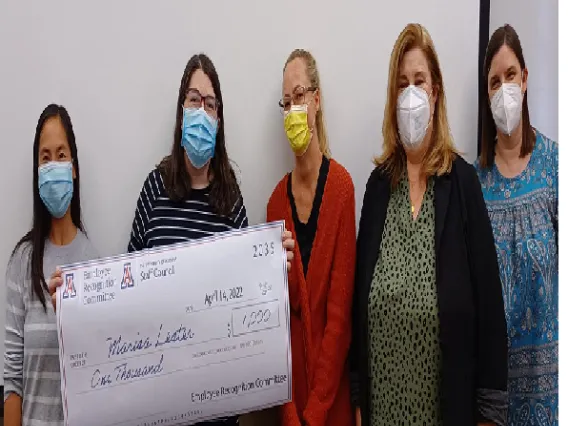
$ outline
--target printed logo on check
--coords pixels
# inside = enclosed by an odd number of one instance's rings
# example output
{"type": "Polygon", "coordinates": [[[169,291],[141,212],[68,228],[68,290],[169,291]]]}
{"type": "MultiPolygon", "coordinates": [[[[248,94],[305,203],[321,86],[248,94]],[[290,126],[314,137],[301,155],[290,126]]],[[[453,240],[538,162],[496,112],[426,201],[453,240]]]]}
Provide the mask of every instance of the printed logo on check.
{"type": "Polygon", "coordinates": [[[123,271],[123,275],[121,283],[121,289],[129,288],[134,287],[134,280],[131,269],[131,264],[132,263],[128,262],[124,264],[123,271]]]}
{"type": "Polygon", "coordinates": [[[70,273],[65,275],[65,285],[62,297],[65,299],[70,298],[74,298],[76,295],[76,291],[74,283],[74,273],[70,273]]]}

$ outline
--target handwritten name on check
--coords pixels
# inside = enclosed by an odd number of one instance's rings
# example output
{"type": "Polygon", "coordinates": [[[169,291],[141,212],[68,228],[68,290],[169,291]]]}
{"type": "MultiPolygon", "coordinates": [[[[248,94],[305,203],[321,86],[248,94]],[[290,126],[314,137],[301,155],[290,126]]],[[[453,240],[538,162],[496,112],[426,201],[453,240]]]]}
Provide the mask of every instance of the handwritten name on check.
{"type": "Polygon", "coordinates": [[[275,222],[232,232],[198,241],[63,267],[63,284],[57,292],[57,317],[65,424],[69,426],[142,426],[192,424],[205,420],[239,414],[291,401],[291,366],[286,255],[281,242],[283,222],[275,222]]]}

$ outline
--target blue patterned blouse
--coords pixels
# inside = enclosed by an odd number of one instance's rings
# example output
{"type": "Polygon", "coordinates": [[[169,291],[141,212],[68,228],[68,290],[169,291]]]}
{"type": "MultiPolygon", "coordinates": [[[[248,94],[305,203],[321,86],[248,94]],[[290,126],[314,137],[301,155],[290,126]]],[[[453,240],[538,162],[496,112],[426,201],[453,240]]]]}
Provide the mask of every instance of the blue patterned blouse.
{"type": "Polygon", "coordinates": [[[475,163],[492,225],[498,257],[508,329],[509,359],[508,383],[509,401],[508,426],[543,426],[558,425],[558,194],[558,144],[537,132],[535,148],[527,166],[521,174],[513,178],[504,178],[495,165],[487,169],[480,169],[478,162],[475,163]]]}

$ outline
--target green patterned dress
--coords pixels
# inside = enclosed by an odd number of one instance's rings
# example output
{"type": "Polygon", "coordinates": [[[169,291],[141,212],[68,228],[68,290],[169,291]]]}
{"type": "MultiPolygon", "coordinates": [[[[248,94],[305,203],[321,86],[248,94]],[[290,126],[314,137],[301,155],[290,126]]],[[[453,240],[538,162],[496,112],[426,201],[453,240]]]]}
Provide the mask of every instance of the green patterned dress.
{"type": "Polygon", "coordinates": [[[423,425],[432,426],[441,425],[441,416],[439,392],[440,386],[441,352],[439,345],[439,324],[436,289],[434,227],[434,199],[433,182],[430,178],[417,219],[412,220],[408,181],[406,176],[392,192],[388,206],[379,256],[371,285],[368,308],[369,318],[369,355],[371,386],[371,426],[406,426],[423,425]]]}

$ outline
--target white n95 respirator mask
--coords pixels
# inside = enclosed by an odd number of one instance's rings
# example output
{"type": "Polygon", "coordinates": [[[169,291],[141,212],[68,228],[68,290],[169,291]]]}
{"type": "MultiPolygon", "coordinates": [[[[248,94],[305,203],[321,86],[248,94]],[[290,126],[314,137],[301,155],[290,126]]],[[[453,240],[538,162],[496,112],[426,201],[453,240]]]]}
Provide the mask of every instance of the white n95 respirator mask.
{"type": "Polygon", "coordinates": [[[398,97],[397,106],[397,120],[399,136],[403,144],[409,148],[414,149],[420,146],[424,139],[429,125],[430,117],[430,107],[429,96],[425,90],[419,87],[410,84],[398,97]]]}
{"type": "Polygon", "coordinates": [[[495,93],[491,99],[491,111],[497,128],[509,136],[516,129],[520,122],[522,110],[523,95],[520,84],[514,83],[503,83],[498,91],[495,93]]]}

